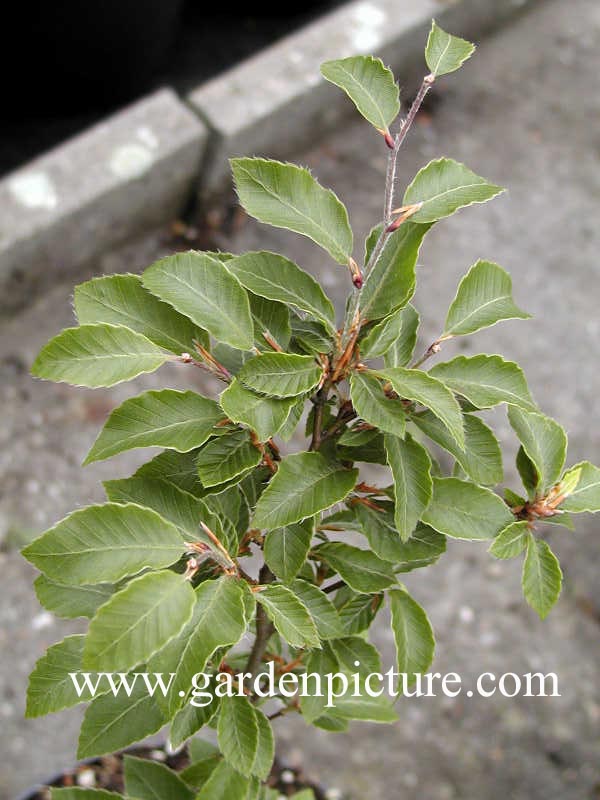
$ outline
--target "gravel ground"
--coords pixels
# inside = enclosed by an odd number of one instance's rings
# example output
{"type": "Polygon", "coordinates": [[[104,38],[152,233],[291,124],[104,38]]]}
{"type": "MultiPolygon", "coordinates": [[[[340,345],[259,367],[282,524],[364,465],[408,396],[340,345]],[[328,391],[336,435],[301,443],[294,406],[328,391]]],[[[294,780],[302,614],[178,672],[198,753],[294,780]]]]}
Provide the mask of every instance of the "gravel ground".
{"type": "MultiPolygon", "coordinates": [[[[599,326],[600,276],[597,257],[600,245],[595,209],[600,193],[600,140],[597,122],[600,109],[600,8],[594,0],[550,1],[481,45],[476,60],[441,86],[411,136],[401,161],[400,180],[405,183],[430,158],[443,154],[465,161],[472,168],[510,190],[488,206],[469,209],[432,230],[422,254],[417,302],[423,314],[423,347],[434,338],[462,273],[479,257],[494,259],[512,272],[517,302],[536,315],[532,322],[507,323],[445,348],[444,357],[463,351],[499,352],[522,363],[541,408],[560,419],[570,433],[570,460],[600,460],[600,375],[595,367],[599,326]]],[[[311,774],[355,800],[397,797],[406,800],[480,800],[593,800],[600,797],[599,567],[598,524],[590,517],[579,521],[577,533],[553,531],[550,537],[565,570],[565,591],[558,606],[543,624],[521,601],[518,564],[491,562],[482,546],[454,543],[437,567],[408,577],[407,584],[429,612],[439,637],[435,670],[461,674],[466,685],[482,672],[556,672],[561,698],[420,698],[400,704],[401,723],[389,727],[355,724],[347,735],[326,735],[288,717],[279,727],[283,755],[292,761],[303,760],[311,774]]],[[[30,381],[26,369],[40,345],[63,325],[71,324],[70,286],[57,286],[46,298],[1,327],[0,530],[2,572],[0,706],[0,798],[7,798],[74,759],[79,710],[35,721],[22,721],[26,675],[44,648],[78,626],[57,622],[40,610],[29,584],[34,574],[15,549],[76,506],[102,499],[98,481],[114,472],[125,475],[148,455],[131,454],[81,470],[79,466],[109,408],[146,387],[194,385],[204,392],[212,388],[186,369],[173,367],[125,387],[92,392],[30,381]]],[[[364,234],[380,214],[384,158],[367,126],[356,123],[298,157],[346,201],[357,233],[364,234]]],[[[278,249],[319,275],[339,303],[347,279],[339,267],[324,267],[320,251],[304,239],[247,221],[222,240],[222,247],[278,249]]],[[[94,265],[94,273],[141,268],[169,249],[164,236],[157,232],[94,265]]],[[[373,632],[389,665],[393,648],[384,613],[373,632]]],[[[512,454],[515,450],[503,412],[494,413],[491,420],[512,454]]],[[[514,471],[506,458],[507,483],[515,486],[514,471]]]]}

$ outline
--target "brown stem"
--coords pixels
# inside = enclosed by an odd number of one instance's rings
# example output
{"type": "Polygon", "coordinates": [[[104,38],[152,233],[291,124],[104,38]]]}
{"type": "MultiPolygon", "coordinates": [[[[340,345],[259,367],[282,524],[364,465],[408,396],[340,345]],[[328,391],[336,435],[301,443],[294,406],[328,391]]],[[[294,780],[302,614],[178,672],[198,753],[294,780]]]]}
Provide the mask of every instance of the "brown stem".
{"type": "Polygon", "coordinates": [[[316,394],[313,400],[313,406],[314,410],[313,419],[313,428],[311,442],[309,447],[309,451],[317,451],[320,447],[322,439],[324,412],[329,390],[328,386],[324,385],[316,394]]]}
{"type": "Polygon", "coordinates": [[[321,590],[325,593],[331,593],[345,586],[345,581],[339,580],[321,590]]]}
{"type": "MultiPolygon", "coordinates": [[[[269,620],[262,605],[258,603],[256,615],[256,634],[252,649],[248,658],[245,671],[251,674],[253,678],[256,676],[265,653],[269,639],[274,631],[273,623],[269,620]]],[[[266,564],[261,567],[259,574],[259,584],[271,583],[276,578],[266,564]]]]}

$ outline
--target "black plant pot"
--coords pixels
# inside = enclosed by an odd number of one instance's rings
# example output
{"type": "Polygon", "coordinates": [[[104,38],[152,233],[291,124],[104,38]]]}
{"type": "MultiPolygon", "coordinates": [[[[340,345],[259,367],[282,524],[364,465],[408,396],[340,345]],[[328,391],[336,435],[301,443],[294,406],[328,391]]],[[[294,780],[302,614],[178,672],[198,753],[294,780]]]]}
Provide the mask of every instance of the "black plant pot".
{"type": "Polygon", "coordinates": [[[60,0],[41,2],[12,2],[12,10],[21,18],[11,29],[14,33],[11,57],[4,55],[3,60],[12,64],[11,74],[17,103],[24,110],[33,106],[39,112],[41,106],[55,113],[66,109],[71,113],[112,107],[128,100],[148,89],[156,75],[164,65],[179,28],[183,0],[60,0]]]}

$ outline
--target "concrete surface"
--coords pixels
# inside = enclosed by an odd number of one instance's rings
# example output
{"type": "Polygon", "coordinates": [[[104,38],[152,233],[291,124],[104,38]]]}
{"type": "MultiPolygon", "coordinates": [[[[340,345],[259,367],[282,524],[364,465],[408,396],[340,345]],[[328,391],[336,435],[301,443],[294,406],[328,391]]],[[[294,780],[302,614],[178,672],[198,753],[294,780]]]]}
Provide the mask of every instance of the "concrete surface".
{"type": "Polygon", "coordinates": [[[0,181],[0,312],[19,306],[52,284],[67,272],[142,231],[162,223],[180,212],[189,196],[199,166],[206,135],[205,127],[177,98],[171,90],[163,88],[30,163],[0,181]]]}
{"type": "MultiPolygon", "coordinates": [[[[597,125],[600,108],[600,8],[594,0],[546,3],[481,45],[475,61],[442,83],[411,135],[401,160],[399,181],[405,184],[422,164],[441,153],[465,161],[473,169],[510,189],[507,194],[483,207],[474,207],[435,227],[422,250],[417,303],[423,315],[422,348],[436,336],[461,274],[479,257],[494,259],[513,274],[516,302],[535,314],[534,321],[506,323],[445,347],[442,359],[461,351],[499,352],[522,363],[534,394],[545,411],[558,417],[570,432],[570,462],[586,457],[600,462],[600,381],[597,365],[600,237],[596,221],[600,182],[600,142],[597,125]]],[[[402,701],[400,724],[382,727],[355,723],[348,734],[332,737],[289,718],[277,722],[283,756],[306,763],[309,772],[356,800],[482,800],[597,800],[600,795],[599,567],[598,519],[579,517],[577,533],[555,530],[548,534],[565,570],[565,591],[556,609],[543,624],[520,599],[519,564],[491,562],[482,546],[455,542],[436,567],[407,577],[409,587],[429,612],[439,637],[435,670],[461,672],[466,683],[481,672],[557,672],[562,698],[439,698],[402,701]]],[[[41,612],[29,585],[34,573],[13,549],[18,541],[42,529],[76,506],[101,498],[98,480],[114,472],[125,475],[137,464],[135,455],[81,469],[79,465],[110,407],[141,388],[198,381],[195,371],[167,369],[129,385],[94,392],[30,381],[25,369],[47,337],[72,320],[69,304],[71,285],[58,285],[27,312],[1,326],[0,512],[5,541],[2,563],[0,714],[0,797],[8,800],[21,788],[74,759],[79,714],[78,710],[30,722],[22,719],[27,674],[46,646],[78,626],[57,622],[41,612]]],[[[325,184],[333,186],[348,205],[358,241],[380,214],[385,153],[367,125],[359,122],[298,156],[325,184]]],[[[248,221],[221,242],[224,247],[278,249],[320,276],[339,304],[347,283],[347,274],[307,240],[248,221]]],[[[159,234],[151,234],[95,264],[96,273],[144,267],[168,248],[159,234]]],[[[394,650],[383,613],[373,633],[389,665],[394,650]]],[[[493,423],[512,454],[516,448],[502,411],[493,413],[493,423]]],[[[506,458],[507,485],[517,486],[510,458],[506,458]]]]}
{"type": "Polygon", "coordinates": [[[289,158],[353,113],[352,106],[344,94],[320,78],[319,67],[323,61],[362,53],[379,55],[401,77],[400,84],[407,95],[418,86],[424,70],[423,45],[434,17],[445,28],[477,41],[491,28],[498,26],[512,15],[534,4],[534,0],[380,0],[356,0],[341,7],[194,90],[188,96],[188,101],[211,129],[211,141],[198,186],[200,201],[206,205],[229,185],[228,157],[249,154],[283,158],[289,158]]]}

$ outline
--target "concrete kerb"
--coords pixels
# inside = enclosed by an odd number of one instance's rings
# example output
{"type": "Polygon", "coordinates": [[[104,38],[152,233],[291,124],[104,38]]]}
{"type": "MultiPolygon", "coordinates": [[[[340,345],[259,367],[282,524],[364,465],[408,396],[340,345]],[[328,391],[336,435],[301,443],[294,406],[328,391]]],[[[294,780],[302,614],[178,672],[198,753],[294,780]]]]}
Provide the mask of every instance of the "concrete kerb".
{"type": "Polygon", "coordinates": [[[433,16],[446,27],[476,40],[515,14],[541,0],[354,0],[191,92],[185,104],[169,89],[159,90],[0,180],[0,313],[17,309],[58,278],[145,229],[163,223],[179,214],[195,190],[203,205],[216,198],[230,185],[227,158],[234,155],[266,155],[287,159],[351,113],[351,105],[343,95],[320,79],[319,66],[323,60],[359,53],[375,53],[402,75],[404,94],[409,94],[423,72],[423,43],[433,16]]]}

